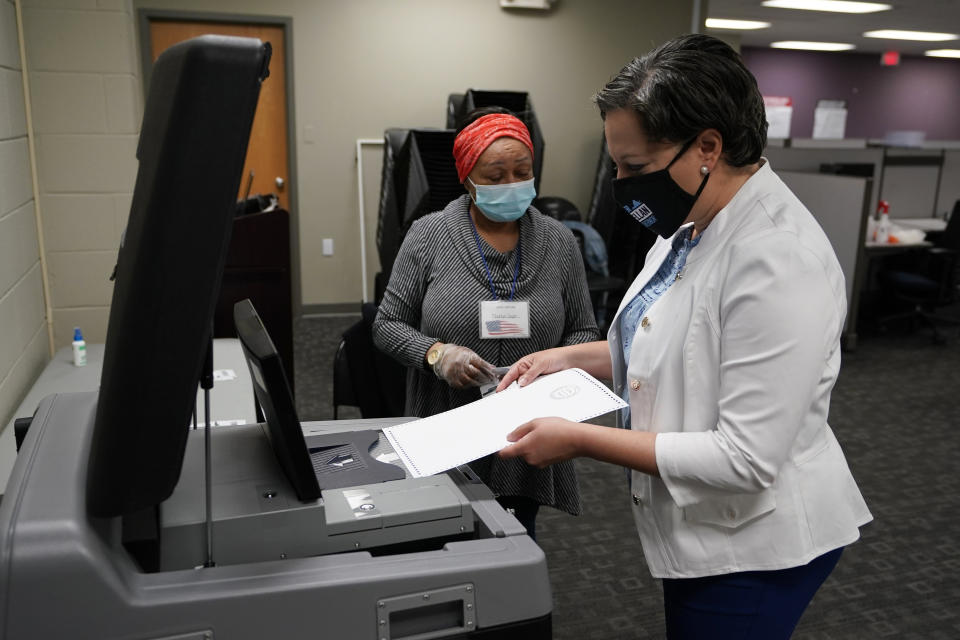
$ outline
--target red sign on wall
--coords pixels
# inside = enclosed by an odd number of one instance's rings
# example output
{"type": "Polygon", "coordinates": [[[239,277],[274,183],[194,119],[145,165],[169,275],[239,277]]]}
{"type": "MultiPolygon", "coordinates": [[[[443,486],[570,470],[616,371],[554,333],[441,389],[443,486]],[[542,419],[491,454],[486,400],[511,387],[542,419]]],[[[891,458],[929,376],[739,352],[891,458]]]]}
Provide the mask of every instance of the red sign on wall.
{"type": "Polygon", "coordinates": [[[792,100],[790,97],[782,96],[768,96],[764,95],[763,100],[766,107],[773,107],[792,106],[792,100]]]}

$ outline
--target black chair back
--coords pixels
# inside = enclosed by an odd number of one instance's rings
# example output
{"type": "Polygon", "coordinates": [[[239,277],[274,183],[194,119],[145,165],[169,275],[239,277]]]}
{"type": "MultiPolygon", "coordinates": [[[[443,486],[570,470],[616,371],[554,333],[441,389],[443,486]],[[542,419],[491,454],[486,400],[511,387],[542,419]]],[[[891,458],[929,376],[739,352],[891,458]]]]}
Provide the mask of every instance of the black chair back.
{"type": "Polygon", "coordinates": [[[339,406],[357,406],[363,418],[398,417],[404,415],[406,369],[375,346],[372,337],[372,327],[378,308],[369,302],[362,305],[362,318],[344,332],[334,360],[334,415],[336,420],[339,406]]]}
{"type": "Polygon", "coordinates": [[[944,231],[938,240],[937,245],[945,248],[960,251],[960,200],[957,200],[954,206],[946,227],[944,231]]]}

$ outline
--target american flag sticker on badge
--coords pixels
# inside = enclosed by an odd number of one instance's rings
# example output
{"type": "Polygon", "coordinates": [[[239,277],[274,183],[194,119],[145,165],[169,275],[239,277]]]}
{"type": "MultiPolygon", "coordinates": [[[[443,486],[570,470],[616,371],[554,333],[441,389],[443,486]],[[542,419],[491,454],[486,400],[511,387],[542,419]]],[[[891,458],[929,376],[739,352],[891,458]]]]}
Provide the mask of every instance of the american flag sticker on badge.
{"type": "Polygon", "coordinates": [[[492,336],[498,336],[515,335],[523,333],[523,329],[517,324],[513,322],[501,320],[486,321],[487,332],[492,336]]]}

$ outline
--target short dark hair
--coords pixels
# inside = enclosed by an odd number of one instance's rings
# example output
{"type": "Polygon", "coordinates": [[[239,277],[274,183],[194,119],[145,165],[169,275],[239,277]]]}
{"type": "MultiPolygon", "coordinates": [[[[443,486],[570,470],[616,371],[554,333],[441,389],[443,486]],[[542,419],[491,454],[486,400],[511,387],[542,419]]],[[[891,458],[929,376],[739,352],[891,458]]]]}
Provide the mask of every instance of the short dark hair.
{"type": "Polygon", "coordinates": [[[718,130],[723,138],[723,157],[728,164],[739,167],[758,162],[767,140],[767,124],[763,100],[755,78],[745,66],[739,54],[723,41],[708,35],[690,34],[670,40],[644,56],[633,59],[593,97],[604,119],[608,112],[624,108],[631,108],[639,115],[645,132],[652,142],[687,142],[709,127],[718,130]]]}

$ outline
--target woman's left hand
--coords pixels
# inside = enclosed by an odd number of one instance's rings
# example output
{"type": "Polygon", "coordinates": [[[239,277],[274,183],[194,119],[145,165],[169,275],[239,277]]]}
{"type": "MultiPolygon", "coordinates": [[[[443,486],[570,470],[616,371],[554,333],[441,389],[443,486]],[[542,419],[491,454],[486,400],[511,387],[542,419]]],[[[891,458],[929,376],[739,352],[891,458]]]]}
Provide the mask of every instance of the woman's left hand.
{"type": "Polygon", "coordinates": [[[499,455],[504,458],[522,457],[528,464],[541,468],[576,457],[580,455],[582,436],[587,425],[555,417],[535,419],[522,425],[507,435],[507,440],[514,443],[500,450],[499,455]]]}

